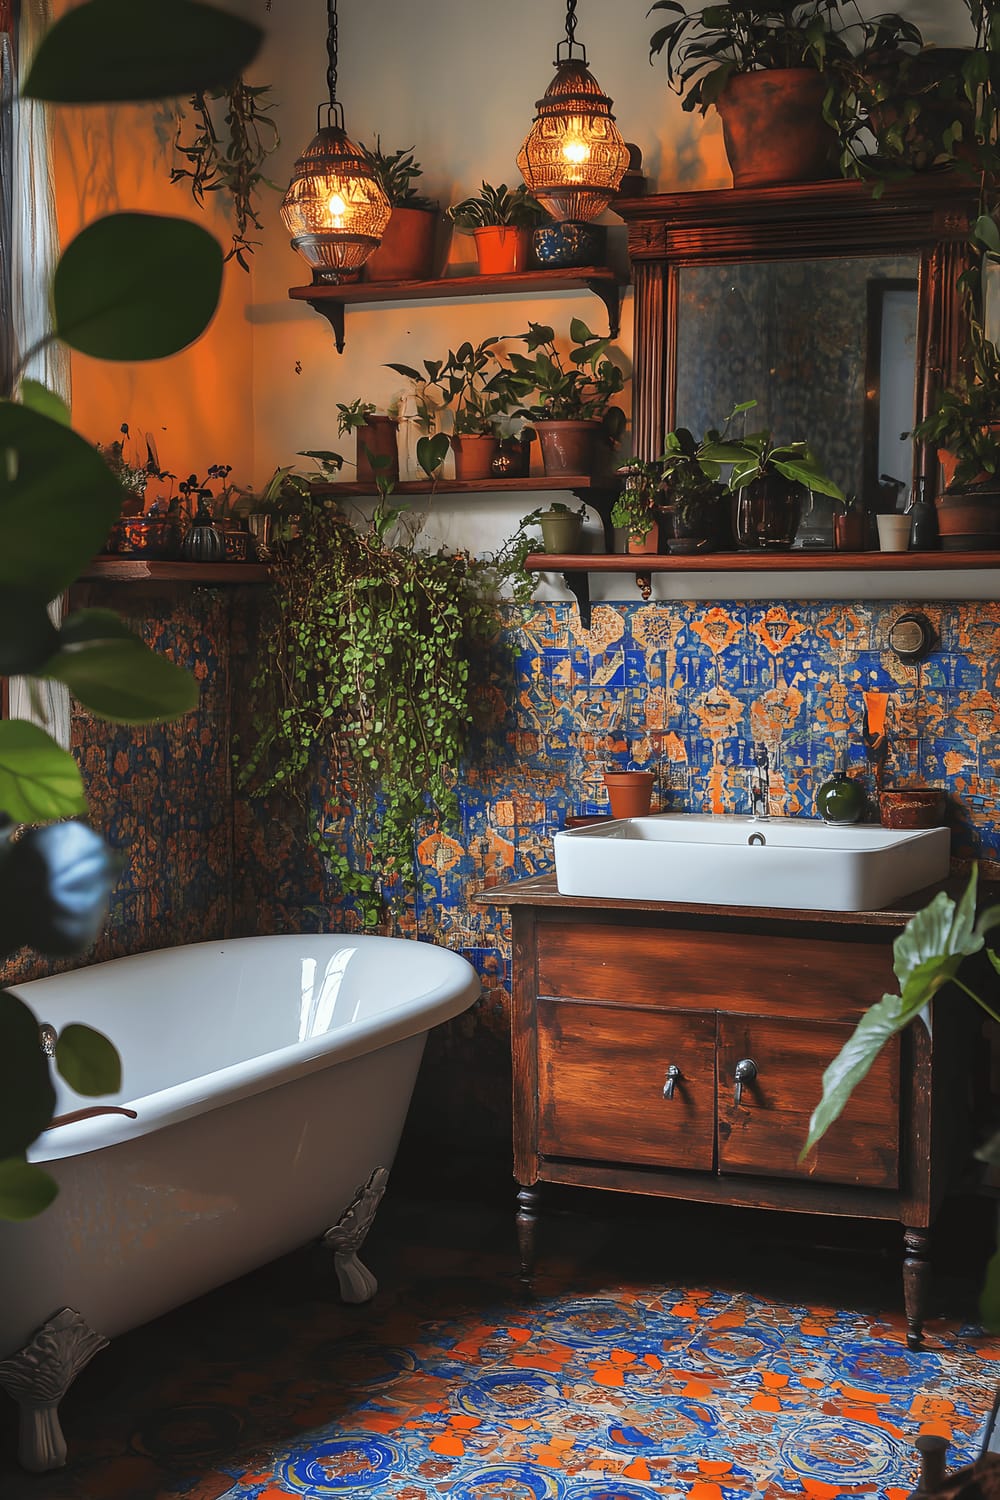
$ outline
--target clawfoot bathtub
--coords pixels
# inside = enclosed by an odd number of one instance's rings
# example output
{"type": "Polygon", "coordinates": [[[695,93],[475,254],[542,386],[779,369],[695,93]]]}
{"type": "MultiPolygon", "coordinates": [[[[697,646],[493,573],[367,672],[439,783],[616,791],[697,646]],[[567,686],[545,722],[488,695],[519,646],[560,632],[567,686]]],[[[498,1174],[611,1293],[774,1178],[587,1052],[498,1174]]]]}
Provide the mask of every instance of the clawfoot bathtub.
{"type": "Polygon", "coordinates": [[[480,994],[479,980],[465,959],[440,947],[401,939],[340,935],[263,937],[193,945],[120,959],[13,987],[46,1028],[83,1020],[110,1035],[123,1057],[122,1093],[99,1101],[82,1099],[58,1083],[57,1116],[98,1104],[120,1110],[67,1123],[42,1134],[29,1153],[58,1179],[59,1196],[39,1219],[0,1226],[0,1381],[21,1411],[20,1461],[37,1472],[66,1462],[57,1406],[78,1371],[110,1339],[321,1235],[331,1248],[344,1297],[363,1302],[375,1293],[375,1280],[357,1257],[395,1155],[428,1029],[469,1007],[480,994]]]}

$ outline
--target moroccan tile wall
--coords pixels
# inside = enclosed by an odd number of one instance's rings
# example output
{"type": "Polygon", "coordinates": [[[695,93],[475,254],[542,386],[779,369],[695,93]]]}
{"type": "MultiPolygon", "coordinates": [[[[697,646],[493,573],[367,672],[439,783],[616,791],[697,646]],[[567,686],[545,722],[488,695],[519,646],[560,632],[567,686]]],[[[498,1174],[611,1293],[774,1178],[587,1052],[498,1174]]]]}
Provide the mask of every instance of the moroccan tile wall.
{"type": "MultiPolygon", "coordinates": [[[[940,645],[921,667],[901,665],[887,648],[888,630],[905,603],[597,603],[591,631],[581,630],[575,604],[538,605],[510,625],[513,680],[505,683],[506,716],[494,731],[480,736],[459,789],[460,826],[422,829],[419,850],[425,888],[393,913],[385,930],[435,940],[466,954],[484,978],[484,1003],[433,1035],[423,1076],[417,1112],[429,1133],[494,1143],[508,1134],[510,945],[505,913],[471,905],[473,891],[551,868],[551,837],[568,815],[604,812],[601,768],[605,762],[654,768],[657,806],[682,811],[740,812],[748,810],[747,775],[752,741],[763,739],[771,746],[773,811],[812,817],[815,791],[833,770],[836,739],[845,735],[852,772],[872,790],[862,733],[865,692],[887,695],[887,783],[947,785],[955,856],[1000,861],[1000,603],[940,603],[915,606],[931,620],[940,645]]],[[[358,925],[307,839],[306,816],[291,803],[251,803],[234,791],[231,749],[253,706],[248,688],[255,657],[256,590],[144,589],[126,595],[131,622],[154,645],[194,671],[203,685],[199,710],[180,724],[136,730],[106,725],[77,710],[73,716],[74,747],[82,763],[94,820],[129,857],[104,937],[90,958],[250,932],[349,929],[358,925]]],[[[336,804],[342,794],[318,767],[312,798],[314,813],[336,804]]],[[[7,981],[45,970],[31,955],[8,964],[7,981]]],[[[122,608],[121,593],[91,586],[89,601],[122,608]]]]}

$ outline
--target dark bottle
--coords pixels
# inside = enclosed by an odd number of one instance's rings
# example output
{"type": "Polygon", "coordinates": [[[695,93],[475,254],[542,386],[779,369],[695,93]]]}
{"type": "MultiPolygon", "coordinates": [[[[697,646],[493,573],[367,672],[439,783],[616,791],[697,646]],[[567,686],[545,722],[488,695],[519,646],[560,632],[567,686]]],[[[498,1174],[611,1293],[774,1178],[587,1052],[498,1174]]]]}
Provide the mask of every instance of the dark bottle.
{"type": "Polygon", "coordinates": [[[934,506],[926,497],[926,479],[922,475],[917,478],[917,497],[909,511],[911,520],[910,537],[910,550],[936,550],[939,545],[939,535],[936,512],[934,506]]]}
{"type": "Polygon", "coordinates": [[[847,742],[838,736],[837,758],[838,766],[832,777],[821,785],[816,794],[815,803],[817,812],[827,824],[853,824],[861,821],[866,809],[867,801],[864,790],[860,784],[847,775],[847,742]]]}

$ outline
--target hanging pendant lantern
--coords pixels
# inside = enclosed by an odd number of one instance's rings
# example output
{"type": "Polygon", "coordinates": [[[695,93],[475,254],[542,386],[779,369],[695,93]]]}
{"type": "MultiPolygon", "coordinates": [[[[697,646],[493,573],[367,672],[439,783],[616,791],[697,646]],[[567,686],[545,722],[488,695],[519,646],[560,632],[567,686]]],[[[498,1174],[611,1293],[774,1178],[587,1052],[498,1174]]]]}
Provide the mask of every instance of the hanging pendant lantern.
{"type": "Polygon", "coordinates": [[[342,107],[336,100],[337,62],[337,0],[328,0],[328,72],[329,104],[318,111],[318,131],[294,166],[292,178],[281,205],[281,215],[294,247],[312,269],[314,282],[336,282],[359,269],[379,244],[391,214],[390,202],[359,147],[346,134],[342,107]],[[319,124],[325,107],[326,125],[319,124]]]}
{"type": "Polygon", "coordinates": [[[588,68],[585,48],[574,40],[577,0],[567,0],[566,39],[557,45],[556,74],[542,98],[536,102],[537,114],[516,161],[530,192],[555,219],[587,222],[599,216],[613,200],[629,161],[629,151],[611,115],[611,99],[603,93],[588,68]]]}

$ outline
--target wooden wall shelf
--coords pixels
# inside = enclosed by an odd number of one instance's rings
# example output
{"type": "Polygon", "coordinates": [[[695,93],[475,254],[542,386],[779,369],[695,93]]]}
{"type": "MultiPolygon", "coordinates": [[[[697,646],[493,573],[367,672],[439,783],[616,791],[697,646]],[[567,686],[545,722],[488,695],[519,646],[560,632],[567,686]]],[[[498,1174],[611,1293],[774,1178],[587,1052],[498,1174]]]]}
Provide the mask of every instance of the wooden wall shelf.
{"type": "Polygon", "coordinates": [[[838,572],[893,573],[1000,568],[1000,551],[952,552],[846,552],[801,550],[771,553],[758,551],[714,553],[696,555],[634,554],[561,554],[529,553],[524,562],[528,572],[563,572],[566,585],[577,600],[582,628],[591,628],[590,573],[632,573],[644,599],[650,598],[652,573],[738,573],[797,572],[830,573],[838,572]]]}
{"type": "Polygon", "coordinates": [[[270,570],[265,564],[245,562],[225,561],[208,563],[109,556],[93,559],[78,581],[99,581],[125,583],[174,581],[203,585],[235,585],[267,583],[270,579],[270,570]]]}
{"type": "MultiPolygon", "coordinates": [[[[616,477],[598,478],[587,475],[562,474],[549,476],[540,475],[518,478],[492,478],[479,480],[403,481],[394,483],[392,493],[396,495],[442,495],[547,491],[568,491],[578,494],[589,492],[600,494],[610,492],[617,493],[618,481],[616,477]]],[[[378,493],[376,484],[353,481],[315,482],[311,487],[312,494],[348,497],[373,496],[378,493]]]]}
{"type": "Polygon", "coordinates": [[[534,292],[555,292],[578,289],[588,289],[603,302],[608,314],[610,336],[615,339],[620,328],[621,277],[611,267],[579,267],[538,270],[501,275],[447,276],[435,280],[421,281],[365,282],[339,284],[321,283],[290,288],[288,295],[293,300],[305,301],[329,321],[333,329],[338,352],[344,352],[345,305],[383,304],[390,302],[479,297],[484,298],[534,292]]]}

